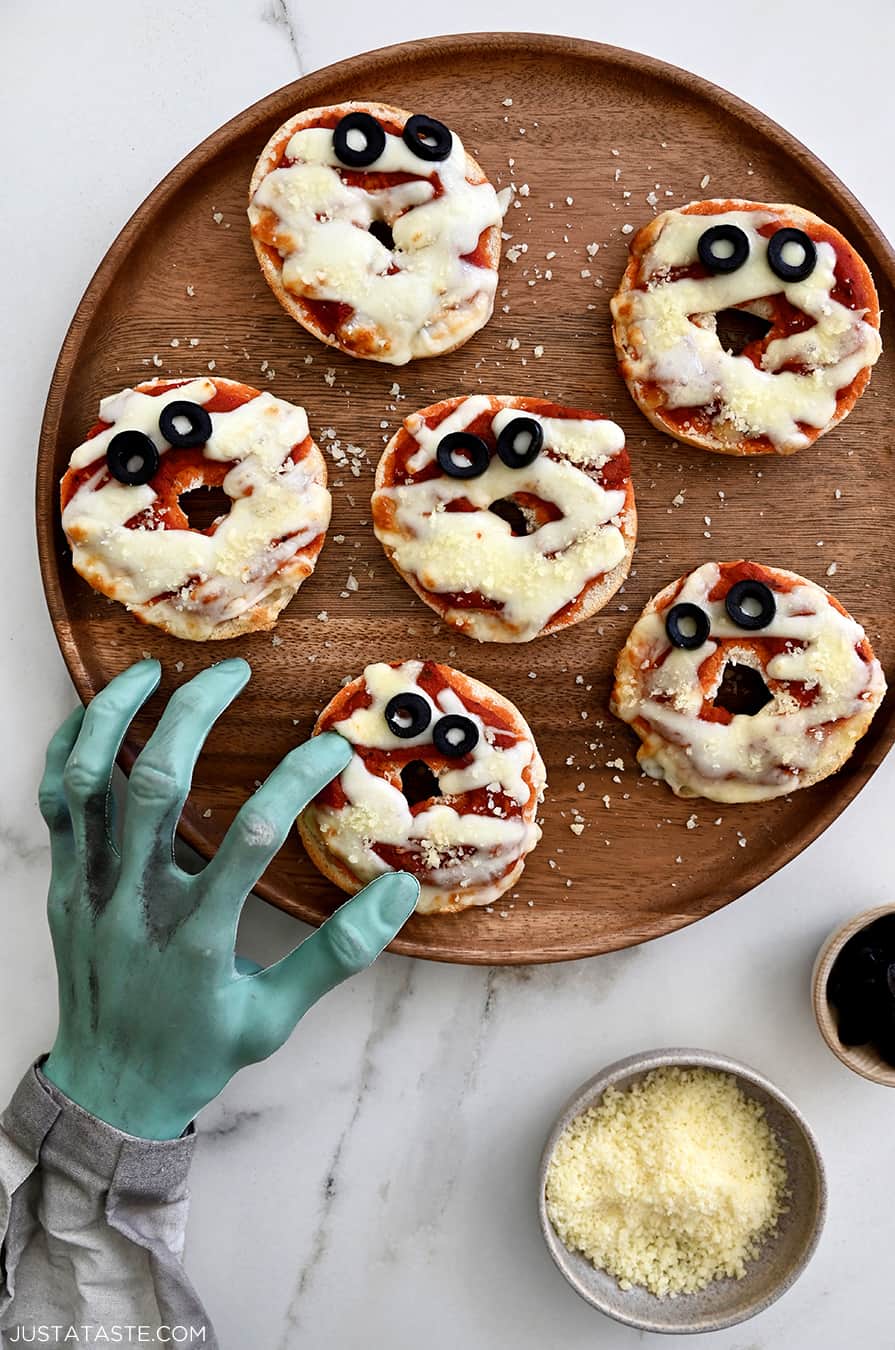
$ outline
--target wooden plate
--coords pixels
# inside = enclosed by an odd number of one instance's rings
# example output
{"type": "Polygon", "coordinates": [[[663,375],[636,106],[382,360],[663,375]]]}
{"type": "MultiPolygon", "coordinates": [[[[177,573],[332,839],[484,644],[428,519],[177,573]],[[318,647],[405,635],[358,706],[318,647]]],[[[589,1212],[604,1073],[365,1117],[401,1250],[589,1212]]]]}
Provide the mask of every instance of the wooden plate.
{"type": "MultiPolygon", "coordinates": [[[[181,825],[185,840],[211,856],[236,808],[289,747],[307,736],[316,712],[341,683],[371,660],[429,656],[456,665],[512,697],[533,726],[549,770],[543,837],[517,892],[493,912],[413,919],[393,947],[402,953],[454,961],[502,963],[562,960],[638,943],[694,921],[744,893],[797,854],[831,822],[864,784],[895,737],[891,699],[845,770],[821,785],[769,804],[731,807],[681,802],[637,772],[634,736],[605,710],[613,659],[644,602],[668,581],[706,560],[750,556],[823,581],[835,561],[834,591],[864,625],[884,661],[895,642],[895,598],[888,529],[895,474],[889,446],[895,403],[892,361],[884,356],[863,399],[842,427],[789,459],[731,460],[681,448],[654,430],[636,410],[615,370],[607,303],[623,268],[628,230],[649,218],[653,208],[711,195],[800,203],[838,226],[868,261],[879,287],[889,342],[895,259],[877,226],[837,179],[800,144],[761,114],[705,81],[643,56],[568,38],[487,33],[427,40],[357,57],[308,76],[241,113],[184,159],[143,203],[110,249],[76,312],[52,381],[41,435],[36,519],[45,588],[62,653],[84,700],[144,652],[164,662],[162,693],[135,724],[122,753],[125,768],[139,751],[167,693],[213,660],[243,653],[255,668],[253,682],[209,739],[181,825]],[[206,647],[170,639],[95,594],[72,571],[58,524],[57,484],[72,450],[95,419],[99,397],[152,375],[203,374],[211,360],[218,371],[305,404],[315,433],[327,427],[367,452],[356,476],[332,463],[334,522],[317,571],[269,634],[206,647]],[[503,259],[498,310],[487,329],[453,355],[397,369],[351,360],[318,344],[283,313],[260,276],[249,239],[244,207],[252,166],[271,132],[295,110],[353,97],[379,99],[438,116],[455,128],[497,184],[530,185],[506,219],[511,256],[503,259]],[[479,645],[445,629],[388,566],[369,527],[369,499],[378,452],[402,416],[441,397],[477,390],[546,396],[611,415],[627,430],[640,514],[640,539],[630,583],[600,616],[554,637],[517,647],[479,645]],[[586,824],[580,837],[570,830],[576,810],[586,824]]],[[[262,896],[303,919],[319,923],[342,897],[316,874],[293,836],[258,887],[262,896]]]]}

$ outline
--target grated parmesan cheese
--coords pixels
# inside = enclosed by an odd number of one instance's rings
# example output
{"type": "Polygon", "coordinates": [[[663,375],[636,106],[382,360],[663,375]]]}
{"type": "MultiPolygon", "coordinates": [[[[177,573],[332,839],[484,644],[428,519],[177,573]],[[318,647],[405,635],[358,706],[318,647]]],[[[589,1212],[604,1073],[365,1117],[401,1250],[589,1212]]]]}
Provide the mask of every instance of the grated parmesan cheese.
{"type": "Polygon", "coordinates": [[[548,1216],[563,1243],[615,1277],[623,1290],[639,1284],[660,1297],[694,1292],[723,1277],[742,1278],[785,1209],[787,1173],[783,1155],[760,1103],[745,1096],[734,1076],[700,1068],[658,1068],[624,1091],[608,1087],[599,1103],[571,1122],[558,1141],[548,1167],[546,1189],[548,1216]]]}

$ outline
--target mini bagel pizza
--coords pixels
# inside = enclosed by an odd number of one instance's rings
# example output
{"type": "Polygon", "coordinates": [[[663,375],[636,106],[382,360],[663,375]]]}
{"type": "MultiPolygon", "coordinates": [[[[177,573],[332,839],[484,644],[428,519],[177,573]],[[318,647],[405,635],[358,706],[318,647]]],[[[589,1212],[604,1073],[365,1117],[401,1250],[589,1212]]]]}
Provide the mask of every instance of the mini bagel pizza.
{"type": "Polygon", "coordinates": [[[321,872],[344,890],[353,893],[385,871],[404,869],[416,876],[422,888],[417,908],[424,913],[448,913],[491,903],[516,883],[523,870],[525,858],[541,837],[535,814],[545,786],[545,769],[528,725],[514,705],[488,686],[446,666],[426,660],[374,664],[340,690],[319,717],[314,732],[336,731],[349,741],[355,753],[344,772],[317,796],[298,821],[306,852],[321,872]]]}
{"type": "Polygon", "coordinates": [[[750,562],[706,563],[650,600],[618,658],[610,707],[615,714],[633,727],[642,742],[637,758],[647,775],[664,779],[679,797],[703,796],[721,803],[768,800],[817,783],[842,767],[867,729],[886,690],[884,675],[862,628],[824,588],[793,573],[750,562]]]}
{"type": "Polygon", "coordinates": [[[399,365],[419,357],[442,354],[462,345],[489,321],[493,308],[500,252],[502,211],[496,191],[454,131],[432,118],[376,102],[351,102],[299,112],[275,133],[260,156],[251,181],[249,215],[255,251],[265,277],[284,309],[320,340],[353,356],[399,365]]]}
{"type": "Polygon", "coordinates": [[[789,205],[771,205],[739,200],[702,201],[661,213],[633,236],[627,268],[612,303],[613,331],[621,372],[639,409],[662,431],[687,444],[730,455],[788,454],[807,446],[848,415],[866,385],[881,351],[879,298],[866,265],[840,232],[808,211],[789,205]]]}
{"type": "Polygon", "coordinates": [[[77,572],[98,592],[122,603],[141,620],[183,639],[224,639],[273,626],[279,613],[313,570],[329,524],[331,507],[323,457],[310,435],[304,409],[235,381],[205,377],[192,380],[155,380],[101,400],[98,422],[73,454],[61,485],[62,524],[77,572]],[[179,498],[202,487],[222,490],[224,512],[202,529],[192,527],[179,498]]]}
{"type": "Polygon", "coordinates": [[[623,431],[610,420],[541,399],[478,395],[446,400],[409,416],[385,449],[378,466],[372,504],[373,527],[391,562],[416,593],[448,623],[479,641],[524,642],[583,620],[604,606],[628,574],[636,538],[636,510],[623,431]]]}

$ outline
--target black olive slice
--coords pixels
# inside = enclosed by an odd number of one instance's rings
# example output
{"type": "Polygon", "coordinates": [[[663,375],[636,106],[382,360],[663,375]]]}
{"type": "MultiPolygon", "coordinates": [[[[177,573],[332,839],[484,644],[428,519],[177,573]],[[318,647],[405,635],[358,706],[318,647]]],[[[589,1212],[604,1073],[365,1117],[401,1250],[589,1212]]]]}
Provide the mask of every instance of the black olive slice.
{"type": "Polygon", "coordinates": [[[865,1045],[873,1040],[876,1028],[875,1009],[867,1006],[867,998],[855,999],[855,1007],[849,1006],[839,1011],[837,1021],[837,1035],[841,1044],[850,1047],[865,1045]]]}
{"type": "Polygon", "coordinates": [[[729,590],[725,598],[725,608],[732,622],[742,629],[752,631],[767,627],[776,615],[776,603],[773,592],[761,581],[747,579],[736,583],[729,590]]]}
{"type": "Polygon", "coordinates": [[[408,691],[397,694],[390,699],[385,710],[385,719],[390,731],[399,739],[409,739],[421,735],[429,726],[431,719],[431,707],[427,700],[420,695],[408,691]]]}
{"type": "Polygon", "coordinates": [[[666,633],[673,646],[686,650],[695,650],[703,645],[710,633],[710,621],[708,615],[698,606],[691,603],[683,602],[674,605],[668,610],[665,621],[666,633]]]}
{"type": "Polygon", "coordinates": [[[143,485],[150,481],[158,469],[160,462],[160,451],[148,435],[138,430],[122,430],[110,439],[106,453],[106,461],[109,472],[116,480],[126,485],[143,485]]]}
{"type": "Polygon", "coordinates": [[[417,157],[429,161],[442,161],[448,158],[452,150],[453,136],[449,128],[438,120],[422,115],[413,115],[407,120],[402,133],[404,141],[417,157]]]}
{"type": "Polygon", "coordinates": [[[874,1043],[880,1056],[889,1067],[895,1067],[895,1018],[890,1017],[883,1019],[882,1025],[878,1027],[874,1039],[874,1043]]]}
{"type": "Polygon", "coordinates": [[[801,281],[810,275],[816,266],[817,252],[815,244],[808,234],[799,229],[787,227],[778,230],[768,239],[767,254],[768,264],[773,272],[784,281],[793,282],[801,281]],[[789,249],[790,254],[801,251],[801,257],[794,262],[784,258],[784,251],[788,245],[793,245],[796,249],[789,249]]]}
{"type": "Polygon", "coordinates": [[[350,167],[360,168],[369,166],[381,156],[386,146],[386,134],[379,122],[369,114],[364,112],[352,112],[343,117],[337,124],[333,132],[333,147],[336,155],[341,162],[350,167]]]}
{"type": "Polygon", "coordinates": [[[846,942],[833,964],[827,984],[827,998],[837,1012],[837,1030],[840,1043],[849,1046],[872,1044],[887,1063],[895,1063],[895,916],[888,915],[862,929],[846,942]]]}
{"type": "Polygon", "coordinates": [[[543,445],[543,428],[537,420],[529,417],[521,416],[510,421],[501,431],[497,440],[497,454],[506,466],[513,469],[526,467],[536,459],[543,445]]]}
{"type": "Polygon", "coordinates": [[[470,753],[478,743],[479,733],[477,726],[471,719],[461,715],[453,714],[440,718],[433,728],[433,742],[437,750],[448,758],[460,758],[470,753]]]}
{"type": "Polygon", "coordinates": [[[212,434],[212,422],[210,416],[201,405],[183,400],[168,403],[162,410],[159,417],[159,431],[163,438],[174,448],[195,448],[205,445],[212,434]],[[186,421],[188,425],[186,431],[177,425],[179,421],[186,421]]]}
{"type": "Polygon", "coordinates": [[[863,930],[865,936],[880,948],[889,953],[888,959],[895,961],[895,913],[891,913],[882,916],[863,930]]]}
{"type": "Polygon", "coordinates": [[[444,473],[450,477],[461,479],[470,479],[481,475],[488,468],[490,461],[490,453],[487,445],[481,438],[471,433],[458,431],[446,435],[439,442],[436,453],[437,462],[444,473]]]}
{"type": "Polygon", "coordinates": [[[709,228],[702,233],[698,241],[697,248],[699,258],[704,267],[711,273],[730,273],[737,270],[747,261],[750,249],[748,235],[740,228],[731,224],[721,224],[709,228]]]}
{"type": "Polygon", "coordinates": [[[872,926],[858,932],[845,944],[834,962],[827,985],[828,994],[834,1002],[841,1003],[852,990],[866,988],[881,982],[887,976],[888,953],[873,940],[872,926]]]}

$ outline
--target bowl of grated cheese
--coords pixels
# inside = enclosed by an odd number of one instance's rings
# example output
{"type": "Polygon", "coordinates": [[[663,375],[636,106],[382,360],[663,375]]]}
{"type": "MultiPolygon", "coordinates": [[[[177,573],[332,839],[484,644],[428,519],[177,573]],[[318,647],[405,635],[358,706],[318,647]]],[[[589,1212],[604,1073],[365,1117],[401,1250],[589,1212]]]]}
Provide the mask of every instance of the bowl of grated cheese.
{"type": "Polygon", "coordinates": [[[749,1067],[706,1050],[664,1049],[635,1055],[611,1065],[581,1087],[563,1109],[548,1138],[540,1165],[539,1206],[541,1229],[552,1259],[580,1297],[614,1319],[642,1330],[678,1334],[714,1331],[746,1321],[777,1300],[804,1270],[817,1245],[826,1215],[826,1179],[816,1140],[797,1108],[771,1083],[749,1067]]]}

